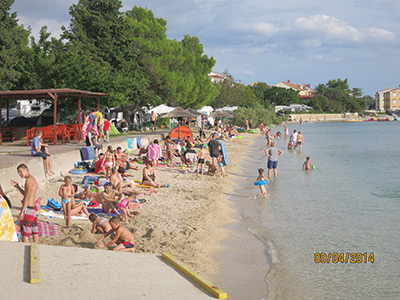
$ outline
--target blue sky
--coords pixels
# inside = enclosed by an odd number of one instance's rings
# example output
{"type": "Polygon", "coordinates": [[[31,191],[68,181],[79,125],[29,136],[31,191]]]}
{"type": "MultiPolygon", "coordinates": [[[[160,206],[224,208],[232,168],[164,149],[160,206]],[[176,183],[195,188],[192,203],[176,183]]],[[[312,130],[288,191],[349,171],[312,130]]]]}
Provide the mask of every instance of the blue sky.
{"type": "MultiPolygon", "coordinates": [[[[163,18],[167,21],[167,34],[169,38],[181,40],[185,34],[199,37],[206,54],[216,59],[215,71],[222,72],[227,69],[235,79],[247,84],[258,81],[273,85],[281,81],[291,80],[291,82],[309,84],[313,87],[320,83],[326,83],[329,79],[348,78],[350,86],[362,88],[365,94],[374,96],[375,92],[389,87],[396,88],[400,83],[397,68],[400,62],[400,1],[390,0],[338,0],[334,1],[318,0],[300,1],[286,0],[277,1],[253,0],[145,0],[123,0],[123,10],[131,9],[135,5],[146,7],[154,12],[155,16],[163,18]]],[[[69,25],[69,7],[79,0],[16,0],[11,10],[17,12],[20,23],[32,27],[32,36],[37,36],[41,26],[47,25],[51,33],[57,37],[61,32],[60,25],[69,25]]]]}

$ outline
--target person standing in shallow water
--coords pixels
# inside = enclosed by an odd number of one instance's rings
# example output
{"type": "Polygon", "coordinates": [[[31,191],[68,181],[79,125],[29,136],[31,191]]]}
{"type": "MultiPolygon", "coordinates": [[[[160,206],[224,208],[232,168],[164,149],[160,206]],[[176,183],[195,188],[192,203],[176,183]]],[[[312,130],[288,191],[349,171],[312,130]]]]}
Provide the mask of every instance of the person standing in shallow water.
{"type": "Polygon", "coordinates": [[[275,146],[275,142],[271,142],[270,147],[268,147],[265,151],[265,153],[268,157],[268,161],[267,165],[268,171],[268,179],[272,178],[271,177],[272,169],[274,170],[274,177],[277,178],[277,173],[278,157],[284,152],[276,147],[275,146]]]}

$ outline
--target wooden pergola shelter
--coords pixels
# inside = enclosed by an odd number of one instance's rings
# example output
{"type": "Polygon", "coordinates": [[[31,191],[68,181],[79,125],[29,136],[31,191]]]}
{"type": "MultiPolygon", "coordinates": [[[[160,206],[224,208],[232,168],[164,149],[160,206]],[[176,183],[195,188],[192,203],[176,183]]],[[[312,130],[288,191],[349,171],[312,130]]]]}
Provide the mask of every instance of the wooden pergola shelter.
{"type": "MultiPolygon", "coordinates": [[[[53,118],[54,130],[54,144],[57,145],[56,125],[57,117],[57,102],[58,98],[78,98],[78,115],[79,129],[81,122],[81,98],[95,98],[97,101],[97,107],[99,110],[100,104],[100,97],[104,96],[108,96],[110,94],[104,93],[92,92],[79,90],[69,89],[41,89],[39,90],[26,90],[4,91],[0,91],[0,121],[1,119],[1,111],[3,99],[7,101],[7,125],[9,122],[9,100],[11,99],[15,100],[44,99],[48,99],[53,101],[54,107],[54,114],[53,118]]],[[[0,125],[1,128],[1,122],[0,125]]]]}

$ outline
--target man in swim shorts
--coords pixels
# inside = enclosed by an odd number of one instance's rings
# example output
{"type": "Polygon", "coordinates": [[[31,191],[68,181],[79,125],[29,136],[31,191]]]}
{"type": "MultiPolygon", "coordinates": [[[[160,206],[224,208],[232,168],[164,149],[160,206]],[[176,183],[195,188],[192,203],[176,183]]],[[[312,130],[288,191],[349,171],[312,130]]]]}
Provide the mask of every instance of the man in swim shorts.
{"type": "Polygon", "coordinates": [[[218,136],[218,135],[214,133],[211,137],[211,139],[208,144],[210,156],[212,159],[212,164],[216,167],[219,161],[219,153],[220,143],[216,140],[218,136]]]}
{"type": "Polygon", "coordinates": [[[283,151],[275,147],[275,142],[271,142],[271,146],[265,150],[265,153],[268,157],[268,161],[267,165],[268,171],[268,179],[272,178],[271,177],[272,169],[274,170],[274,177],[277,178],[277,172],[278,158],[283,152],[283,151]]]}
{"type": "Polygon", "coordinates": [[[155,112],[153,110],[150,116],[151,126],[152,132],[156,132],[156,126],[157,116],[155,112]]]}
{"type": "Polygon", "coordinates": [[[30,173],[27,166],[25,164],[21,164],[17,167],[17,171],[20,177],[26,179],[24,188],[21,188],[18,183],[11,179],[11,183],[23,196],[23,202],[20,214],[18,215],[18,219],[21,223],[21,231],[22,241],[25,243],[29,243],[29,237],[32,233],[33,238],[33,242],[39,243],[39,234],[37,224],[36,206],[35,201],[37,189],[37,181],[30,173]]]}

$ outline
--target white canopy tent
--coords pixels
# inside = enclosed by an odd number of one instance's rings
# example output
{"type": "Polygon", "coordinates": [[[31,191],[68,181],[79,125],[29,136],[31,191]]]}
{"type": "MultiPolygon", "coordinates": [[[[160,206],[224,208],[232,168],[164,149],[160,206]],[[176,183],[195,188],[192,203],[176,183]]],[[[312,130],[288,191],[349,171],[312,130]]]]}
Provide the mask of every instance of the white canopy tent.
{"type": "Polygon", "coordinates": [[[202,114],[207,116],[211,114],[214,110],[211,106],[205,106],[200,109],[196,111],[200,112],[198,113],[202,113],[202,114]]]}
{"type": "Polygon", "coordinates": [[[157,115],[159,114],[163,114],[168,113],[175,109],[174,107],[170,107],[164,104],[162,104],[160,105],[155,107],[148,110],[148,113],[152,113],[154,111],[157,115]]]}

